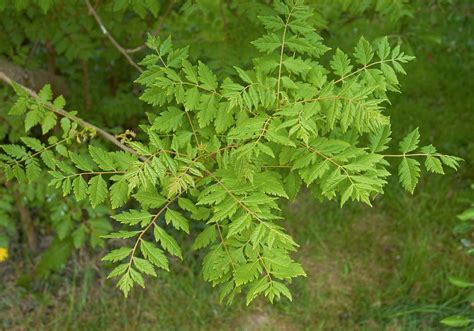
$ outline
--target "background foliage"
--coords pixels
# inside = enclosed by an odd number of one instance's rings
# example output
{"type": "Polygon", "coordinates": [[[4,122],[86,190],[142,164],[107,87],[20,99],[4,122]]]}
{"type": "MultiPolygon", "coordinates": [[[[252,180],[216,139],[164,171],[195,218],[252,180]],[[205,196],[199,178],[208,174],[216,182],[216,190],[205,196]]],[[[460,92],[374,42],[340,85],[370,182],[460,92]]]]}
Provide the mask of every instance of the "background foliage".
{"type": "MultiPolygon", "coordinates": [[[[405,328],[436,324],[439,316],[465,309],[445,279],[454,269],[458,275],[470,277],[468,262],[458,251],[449,224],[462,207],[463,188],[468,188],[473,146],[469,144],[470,102],[469,85],[459,79],[459,72],[467,72],[472,66],[472,42],[469,38],[472,27],[464,21],[469,18],[470,3],[433,2],[428,6],[408,2],[393,10],[378,2],[345,2],[315,5],[318,13],[313,19],[330,45],[349,51],[362,33],[370,41],[387,34],[417,55],[419,60],[407,68],[410,77],[402,82],[404,94],[392,101],[393,130],[401,137],[416,123],[422,124],[422,134],[428,140],[442,143],[441,148],[466,159],[465,169],[451,179],[438,179],[432,176],[423,181],[413,200],[395,188],[389,189],[384,199],[377,200],[375,210],[351,205],[340,211],[337,206],[316,205],[304,196],[288,206],[287,217],[295,220],[289,231],[303,245],[303,265],[311,269],[314,278],[296,283],[297,297],[303,303],[297,307],[284,304],[271,308],[262,305],[249,311],[234,307],[217,320],[217,326],[244,313],[245,318],[238,318],[241,324],[269,323],[270,316],[280,316],[283,311],[292,312],[288,325],[350,325],[395,324],[405,328]],[[369,277],[364,271],[369,260],[381,267],[380,273],[369,277]],[[366,240],[353,240],[354,232],[362,237],[373,236],[373,244],[367,247],[366,240]],[[367,213],[376,219],[367,225],[359,220],[367,213]],[[321,287],[332,282],[336,285],[326,293],[321,287]],[[440,23],[447,14],[452,25],[440,23]],[[415,24],[411,16],[424,17],[415,24]],[[440,270],[439,275],[430,273],[431,268],[440,270]],[[413,240],[405,241],[407,233],[413,240]]],[[[30,70],[45,69],[67,82],[68,106],[81,110],[82,117],[88,108],[87,120],[104,127],[115,128],[117,133],[136,128],[145,118],[146,105],[138,101],[139,89],[132,82],[137,72],[102,33],[82,2],[51,3],[51,7],[26,1],[25,5],[6,3],[1,24],[9,40],[1,43],[3,58],[30,70]],[[81,14],[66,17],[82,17],[75,22],[60,16],[69,11],[81,14]],[[43,24],[45,12],[51,22],[50,31],[43,24]],[[24,29],[18,29],[18,22],[23,22],[24,29]]],[[[8,186],[4,208],[5,238],[10,238],[10,260],[1,268],[20,268],[16,278],[19,285],[36,290],[46,302],[45,284],[55,284],[55,272],[46,283],[30,276],[48,274],[55,269],[70,277],[69,300],[83,302],[77,310],[71,308],[67,317],[71,323],[77,314],[85,317],[91,302],[87,297],[91,286],[95,286],[95,270],[81,267],[97,259],[95,253],[83,244],[100,247],[104,242],[98,237],[111,229],[106,210],[95,210],[62,197],[43,182],[32,185],[8,186]],[[34,230],[22,229],[14,223],[26,205],[34,230]],[[36,257],[32,250],[22,249],[22,243],[48,250],[35,262],[29,263],[20,256],[36,257]],[[73,247],[85,247],[74,255],[66,268],[62,267],[73,247]]],[[[256,16],[269,10],[265,3],[227,4],[208,2],[170,4],[166,3],[157,12],[143,10],[138,3],[116,2],[99,7],[98,11],[112,35],[123,45],[134,47],[143,43],[146,31],[160,30],[160,35],[172,34],[177,46],[192,44],[190,55],[206,62],[220,77],[234,73],[227,63],[247,68],[255,52],[249,42],[263,33],[256,16]],[[195,15],[207,18],[198,23],[189,19],[195,15]]],[[[159,295],[160,305],[178,293],[184,302],[193,298],[204,307],[195,309],[197,329],[215,317],[204,302],[217,302],[203,285],[196,289],[193,284],[199,280],[199,259],[186,252],[184,265],[175,264],[179,275],[160,275],[156,289],[159,293],[165,283],[166,292],[159,295]],[[182,294],[181,287],[190,289],[182,294]]],[[[4,89],[3,136],[4,142],[17,142],[21,134],[22,120],[5,114],[12,101],[9,90],[4,89]]],[[[101,302],[114,312],[129,307],[127,303],[107,306],[114,296],[105,286],[101,302]]],[[[153,306],[155,284],[149,292],[131,297],[146,306],[153,306]]],[[[7,292],[5,306],[17,310],[19,298],[7,292]]],[[[180,317],[171,312],[161,314],[164,322],[173,325],[180,317]]],[[[118,323],[141,323],[143,316],[138,313],[118,323]]],[[[108,319],[104,313],[103,320],[91,322],[98,327],[108,319]]],[[[47,306],[40,305],[35,311],[40,314],[47,306]]],[[[151,315],[149,323],[157,323],[156,316],[151,315]]],[[[137,60],[144,55],[131,53],[137,60]]],[[[9,318],[5,323],[16,323],[9,318]]]]}

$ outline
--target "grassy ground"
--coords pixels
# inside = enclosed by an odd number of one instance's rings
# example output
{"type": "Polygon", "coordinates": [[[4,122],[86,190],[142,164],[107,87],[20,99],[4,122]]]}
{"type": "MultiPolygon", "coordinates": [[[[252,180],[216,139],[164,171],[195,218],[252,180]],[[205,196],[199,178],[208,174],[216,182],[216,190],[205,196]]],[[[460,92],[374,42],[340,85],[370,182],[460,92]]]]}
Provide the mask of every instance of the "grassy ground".
{"type": "Polygon", "coordinates": [[[335,204],[318,204],[305,194],[285,207],[288,228],[302,247],[298,257],[305,267],[308,277],[296,281],[291,287],[294,293],[294,303],[282,302],[272,306],[259,300],[249,308],[238,302],[232,307],[220,306],[215,291],[201,279],[198,270],[199,259],[191,253],[185,257],[184,265],[175,262],[171,275],[161,275],[157,281],[150,281],[146,291],[136,290],[126,302],[119,292],[96,271],[96,258],[76,255],[74,262],[61,274],[54,275],[47,283],[41,282],[22,287],[7,278],[0,286],[0,328],[19,330],[237,330],[442,330],[439,320],[451,314],[472,314],[465,299],[466,293],[455,288],[447,281],[448,274],[474,280],[472,261],[460,248],[459,241],[452,230],[456,222],[455,217],[473,196],[467,188],[474,180],[473,166],[474,162],[474,112],[472,107],[474,86],[469,74],[474,69],[472,53],[472,26],[457,24],[456,29],[437,26],[444,43],[438,45],[424,44],[415,49],[418,60],[407,69],[409,76],[402,81],[403,94],[394,98],[390,110],[394,123],[394,137],[401,137],[419,124],[424,143],[433,143],[443,151],[463,157],[466,161],[459,173],[448,172],[447,176],[425,175],[413,196],[403,192],[394,178],[384,196],[377,199],[372,208],[352,204],[342,210],[335,204]]]}

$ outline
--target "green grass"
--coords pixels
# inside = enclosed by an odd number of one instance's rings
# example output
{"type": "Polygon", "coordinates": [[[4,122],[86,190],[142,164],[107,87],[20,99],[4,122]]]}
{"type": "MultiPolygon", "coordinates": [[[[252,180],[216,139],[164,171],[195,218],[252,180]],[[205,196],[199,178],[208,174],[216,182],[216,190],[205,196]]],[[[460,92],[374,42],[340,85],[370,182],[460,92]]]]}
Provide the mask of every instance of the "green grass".
{"type": "MultiPolygon", "coordinates": [[[[285,207],[288,228],[302,247],[297,257],[303,263],[308,275],[306,279],[299,279],[291,285],[294,295],[294,302],[280,302],[272,306],[261,300],[248,307],[240,300],[230,307],[219,304],[216,292],[199,275],[199,256],[189,252],[182,264],[174,262],[171,274],[161,274],[156,281],[149,281],[147,290],[135,290],[127,301],[101,273],[96,272],[97,257],[79,256],[60,274],[55,275],[46,282],[36,281],[24,288],[7,279],[0,287],[0,328],[24,330],[321,330],[443,330],[438,320],[453,314],[471,314],[465,291],[461,291],[448,283],[447,277],[451,275],[474,280],[472,261],[460,248],[459,239],[452,232],[458,214],[472,195],[467,188],[474,180],[474,145],[472,141],[474,129],[474,112],[472,108],[474,86],[469,74],[473,69],[473,26],[464,22],[462,19],[435,26],[443,41],[440,45],[422,44],[416,48],[417,60],[406,69],[410,76],[402,80],[403,94],[393,98],[390,112],[394,122],[394,137],[400,138],[419,125],[424,143],[434,143],[444,152],[461,156],[466,160],[459,173],[448,172],[447,176],[425,175],[413,197],[399,187],[396,178],[392,178],[385,195],[375,200],[373,208],[352,204],[342,209],[335,203],[318,204],[305,193],[285,207]]],[[[351,35],[343,37],[354,40],[351,35]]]]}

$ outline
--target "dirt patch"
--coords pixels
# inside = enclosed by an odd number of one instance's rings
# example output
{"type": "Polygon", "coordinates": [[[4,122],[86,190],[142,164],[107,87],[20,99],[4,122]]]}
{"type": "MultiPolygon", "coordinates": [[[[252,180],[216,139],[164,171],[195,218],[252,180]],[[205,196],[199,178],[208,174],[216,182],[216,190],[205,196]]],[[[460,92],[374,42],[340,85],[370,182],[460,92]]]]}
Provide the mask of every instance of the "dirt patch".
{"type": "Polygon", "coordinates": [[[296,325],[285,315],[274,308],[265,298],[259,297],[249,306],[250,310],[246,310],[246,312],[238,315],[238,317],[233,324],[238,327],[232,327],[228,330],[257,331],[297,331],[302,329],[296,325]]]}
{"type": "Polygon", "coordinates": [[[301,329],[292,323],[282,315],[278,315],[274,313],[267,309],[259,308],[243,316],[243,317],[236,321],[237,326],[237,330],[248,331],[296,331],[301,329]]]}
{"type": "MultiPolygon", "coordinates": [[[[356,305],[365,300],[368,306],[374,308],[381,306],[379,290],[384,287],[397,262],[397,256],[398,249],[390,234],[388,219],[377,213],[372,209],[370,214],[365,217],[350,222],[346,228],[334,234],[343,237],[333,241],[329,238],[321,245],[314,245],[310,244],[302,247],[298,259],[303,265],[308,275],[307,279],[310,295],[315,306],[314,311],[321,315],[321,319],[324,323],[324,329],[329,329],[343,325],[350,321],[356,322],[365,320],[364,316],[356,316],[362,309],[356,305]],[[326,323],[336,323],[334,326],[326,323]]],[[[377,330],[381,327],[371,320],[364,322],[364,329],[377,330]]]]}

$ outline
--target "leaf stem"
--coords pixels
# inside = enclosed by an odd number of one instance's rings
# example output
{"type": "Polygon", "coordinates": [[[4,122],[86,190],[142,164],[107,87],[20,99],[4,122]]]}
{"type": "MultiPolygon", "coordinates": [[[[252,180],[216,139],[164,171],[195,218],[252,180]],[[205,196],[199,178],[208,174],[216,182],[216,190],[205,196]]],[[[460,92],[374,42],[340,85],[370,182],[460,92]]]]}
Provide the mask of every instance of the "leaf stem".
{"type": "Polygon", "coordinates": [[[169,205],[176,200],[179,196],[179,195],[168,201],[164,207],[155,215],[154,216],[150,223],[142,230],[137,239],[132,250],[131,256],[128,265],[127,272],[130,272],[131,265],[136,251],[138,247],[138,244],[141,242],[142,238],[147,231],[153,226],[158,218],[164,211],[168,209],[169,205]]]}
{"type": "Polygon", "coordinates": [[[429,154],[431,153],[421,153],[407,154],[403,153],[405,154],[382,154],[383,157],[393,157],[391,158],[399,157],[397,158],[404,157],[408,157],[425,156],[436,156],[440,157],[445,155],[438,153],[429,154]]]}
{"type": "Polygon", "coordinates": [[[289,13],[287,18],[285,24],[282,37],[282,41],[280,53],[280,57],[278,73],[277,86],[277,103],[279,106],[280,100],[280,92],[281,76],[282,70],[283,58],[285,46],[285,40],[288,27],[291,16],[295,7],[293,7],[289,13]]]}

